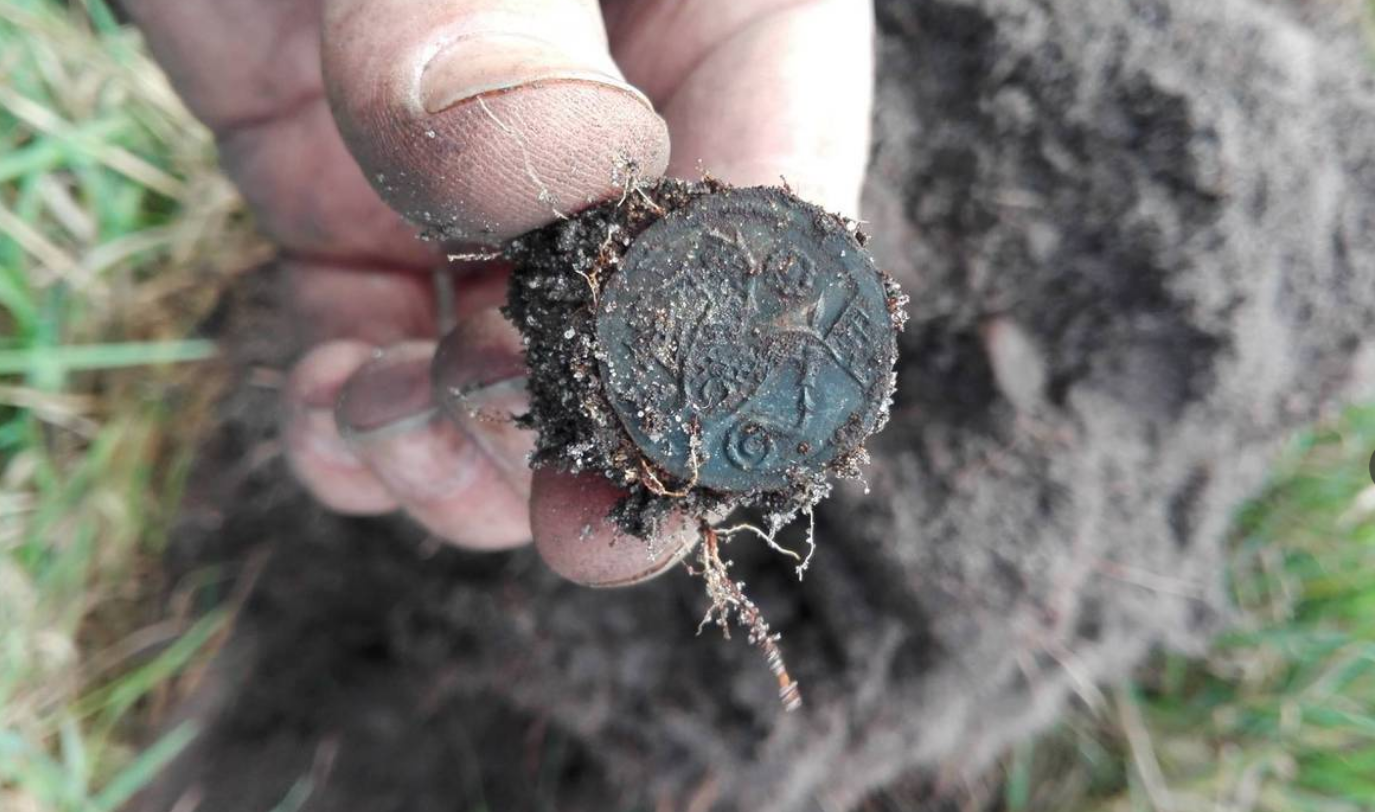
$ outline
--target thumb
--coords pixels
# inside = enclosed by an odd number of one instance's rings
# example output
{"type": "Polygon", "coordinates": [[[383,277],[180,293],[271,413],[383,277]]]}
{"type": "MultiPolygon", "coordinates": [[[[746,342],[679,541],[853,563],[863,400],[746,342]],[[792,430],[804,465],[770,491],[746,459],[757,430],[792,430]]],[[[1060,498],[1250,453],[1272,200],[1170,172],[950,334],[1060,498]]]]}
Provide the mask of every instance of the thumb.
{"type": "Polygon", "coordinates": [[[327,92],[344,140],[381,196],[407,217],[452,239],[488,242],[503,240],[619,192],[628,174],[660,175],[668,162],[668,129],[645,96],[627,84],[610,56],[598,4],[584,0],[326,0],[322,54],[327,92]]]}

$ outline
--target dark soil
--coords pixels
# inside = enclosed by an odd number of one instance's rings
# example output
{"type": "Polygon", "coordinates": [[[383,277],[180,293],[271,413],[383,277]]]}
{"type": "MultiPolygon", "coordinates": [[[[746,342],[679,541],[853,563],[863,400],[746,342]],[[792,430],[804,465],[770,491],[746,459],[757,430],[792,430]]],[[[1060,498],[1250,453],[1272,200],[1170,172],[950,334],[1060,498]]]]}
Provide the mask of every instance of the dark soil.
{"type": "Polygon", "coordinates": [[[1361,44],[1310,28],[1297,11],[1252,0],[1091,2],[1080,0],[892,0],[880,3],[880,74],[874,152],[865,210],[876,256],[912,296],[892,423],[871,445],[870,492],[844,485],[817,511],[818,558],[804,584],[759,544],[733,543],[739,573],[786,642],[791,669],[808,691],[805,710],[784,716],[750,647],[689,634],[704,608],[698,585],[684,573],[611,593],[578,588],[547,573],[530,550],[482,557],[428,544],[406,522],[347,520],[316,509],[270,453],[275,394],[249,385],[252,366],[286,367],[292,349],[265,343],[278,334],[264,275],[228,305],[224,321],[245,381],[224,406],[225,425],[206,452],[169,565],[176,574],[214,565],[233,572],[258,549],[268,557],[219,669],[187,712],[204,720],[208,733],[142,808],[163,810],[194,786],[203,812],[270,809],[302,776],[315,778],[305,810],[628,809],[847,809],[888,783],[979,772],[1010,744],[1052,723],[1082,682],[1118,680],[1156,644],[1197,651],[1226,619],[1219,566],[1230,512],[1261,483],[1267,461],[1283,438],[1371,381],[1375,311],[1375,92],[1361,44]]]}

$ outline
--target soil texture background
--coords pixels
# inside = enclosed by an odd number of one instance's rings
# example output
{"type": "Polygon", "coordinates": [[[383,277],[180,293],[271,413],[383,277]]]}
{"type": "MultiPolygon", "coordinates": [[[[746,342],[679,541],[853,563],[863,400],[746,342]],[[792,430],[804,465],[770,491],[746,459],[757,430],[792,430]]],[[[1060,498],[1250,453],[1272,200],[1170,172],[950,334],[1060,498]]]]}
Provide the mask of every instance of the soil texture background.
{"type": "Polygon", "coordinates": [[[869,490],[846,482],[817,510],[818,557],[800,585],[789,563],[742,537],[728,551],[775,629],[808,704],[799,714],[781,714],[772,678],[748,644],[692,634],[705,607],[699,583],[680,572],[628,591],[593,591],[559,581],[528,551],[481,556],[439,547],[403,521],[341,519],[313,506],[272,452],[276,393],[252,384],[254,368],[284,369],[298,349],[267,340],[283,334],[272,273],[266,270],[230,300],[216,324],[242,380],[223,406],[224,425],[205,452],[168,565],[176,572],[260,563],[253,591],[212,678],[186,713],[201,717],[207,733],[141,808],[164,809],[194,785],[204,812],[270,809],[303,777],[313,782],[306,810],[593,809],[846,810],[893,781],[976,773],[1100,683],[1122,678],[1153,645],[1196,651],[1228,619],[1220,588],[1224,536],[1232,510],[1262,483],[1268,460],[1286,436],[1375,379],[1375,91],[1360,43],[1312,27],[1301,8],[1253,1],[889,0],[879,3],[879,74],[873,162],[864,215],[877,259],[911,297],[892,423],[870,442],[869,490]]]}

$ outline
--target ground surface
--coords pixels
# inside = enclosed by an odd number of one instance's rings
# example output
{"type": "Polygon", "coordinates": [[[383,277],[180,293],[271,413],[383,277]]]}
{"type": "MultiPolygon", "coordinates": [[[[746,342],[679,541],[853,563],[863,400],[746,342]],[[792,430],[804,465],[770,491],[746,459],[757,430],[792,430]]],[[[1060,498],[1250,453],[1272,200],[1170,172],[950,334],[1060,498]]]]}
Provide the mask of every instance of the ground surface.
{"type": "Polygon", "coordinates": [[[746,645],[690,636],[704,607],[696,583],[674,575],[635,590],[596,593],[559,582],[528,551],[480,557],[434,547],[403,522],[339,520],[311,506],[271,451],[274,395],[251,370],[284,368],[292,349],[251,339],[275,334],[270,272],[228,304],[215,328],[232,343],[240,384],[224,408],[225,426],[206,452],[170,562],[175,572],[261,560],[254,591],[197,711],[211,728],[145,807],[161,809],[194,785],[204,810],[269,809],[295,788],[318,810],[589,809],[675,808],[842,809],[915,771],[943,778],[980,771],[1008,745],[1049,724],[1074,694],[1092,698],[1094,683],[1120,678],[1156,643],[1197,651],[1222,622],[1221,545],[1231,510],[1257,487],[1279,440],[1355,390],[1372,355],[1370,325],[1375,322],[1375,94],[1357,46],[1314,33],[1292,12],[1244,0],[1124,2],[884,2],[873,180],[865,201],[877,255],[913,298],[892,425],[875,441],[869,492],[846,487],[818,513],[819,557],[801,586],[788,565],[741,541],[732,545],[739,572],[778,630],[809,704],[801,715],[780,716],[769,676],[746,645]]]}

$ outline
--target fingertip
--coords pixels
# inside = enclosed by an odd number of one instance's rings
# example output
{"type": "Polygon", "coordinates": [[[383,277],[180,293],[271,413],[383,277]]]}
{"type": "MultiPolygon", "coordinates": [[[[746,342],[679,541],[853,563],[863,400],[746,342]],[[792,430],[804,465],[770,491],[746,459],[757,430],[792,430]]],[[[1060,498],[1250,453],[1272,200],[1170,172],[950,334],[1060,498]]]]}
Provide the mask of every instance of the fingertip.
{"type": "Polygon", "coordinates": [[[335,419],[335,405],[348,379],[372,357],[373,347],[358,341],[333,341],[316,347],[294,366],[283,392],[283,442],[288,463],[298,478],[317,500],[335,512],[356,515],[368,515],[397,510],[398,502],[356,455],[339,433],[335,419]]]}
{"type": "Polygon", "coordinates": [[[494,308],[470,314],[440,343],[432,365],[433,389],[441,408],[482,450],[492,464],[519,495],[529,498],[531,474],[528,461],[535,440],[534,433],[518,424],[517,419],[529,411],[526,370],[519,332],[494,308]]]}
{"type": "Polygon", "coordinates": [[[514,325],[494,307],[469,314],[457,327],[442,339],[435,355],[434,371],[436,388],[443,396],[525,375],[526,371],[521,335],[514,325]]]}
{"type": "Polygon", "coordinates": [[[684,517],[677,517],[661,537],[649,541],[629,536],[615,526],[608,516],[625,493],[603,477],[589,472],[574,474],[548,469],[540,469],[534,472],[530,505],[532,530],[537,550],[550,569],[567,579],[586,586],[605,588],[635,585],[649,580],[670,570],[692,550],[697,540],[696,526],[684,517]]]}
{"type": "Polygon", "coordinates": [[[495,464],[479,441],[438,409],[430,380],[434,342],[407,342],[373,355],[343,386],[334,412],[342,433],[352,452],[408,513],[433,533],[459,546],[479,550],[507,549],[530,542],[527,501],[495,464]]]}

